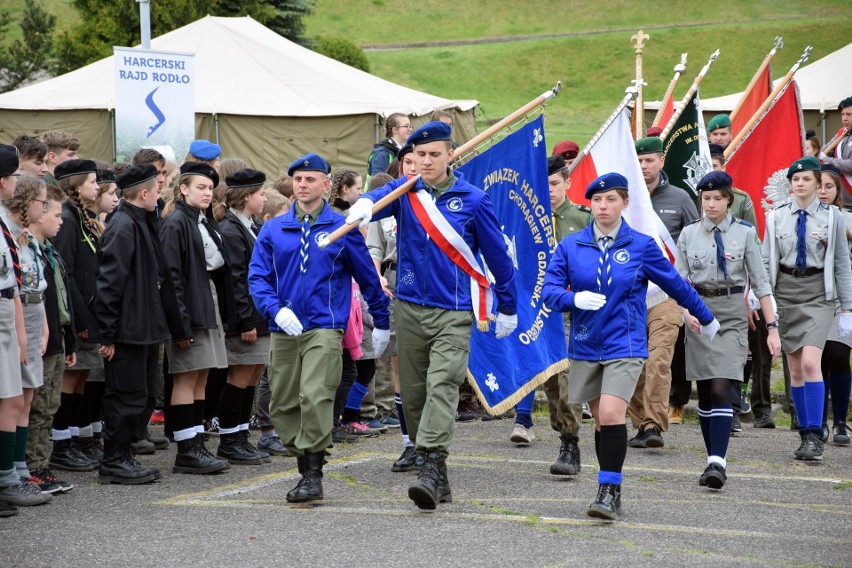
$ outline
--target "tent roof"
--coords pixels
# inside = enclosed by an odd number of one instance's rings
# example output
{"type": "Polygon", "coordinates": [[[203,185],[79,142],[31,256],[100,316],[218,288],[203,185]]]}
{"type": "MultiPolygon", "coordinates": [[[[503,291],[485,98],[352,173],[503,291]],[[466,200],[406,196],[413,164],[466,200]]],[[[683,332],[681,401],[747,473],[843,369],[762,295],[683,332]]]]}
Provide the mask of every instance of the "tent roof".
{"type": "MultiPolygon", "coordinates": [[[[819,110],[823,107],[829,111],[834,111],[842,99],[852,95],[852,67],[849,63],[852,59],[852,42],[844,47],[800,68],[794,76],[799,89],[802,108],[806,110],[819,110]]],[[[743,92],[712,98],[702,98],[701,102],[702,110],[706,112],[731,112],[742,96],[743,92]]],[[[658,109],[661,101],[646,103],[645,108],[658,109]]],[[[783,77],[776,80],[774,84],[778,85],[783,77]]]]}
{"type": "MultiPolygon", "coordinates": [[[[479,104],[473,100],[448,100],[394,84],[295,44],[249,17],[233,18],[208,16],[151,40],[153,50],[195,53],[195,112],[199,113],[268,116],[313,117],[402,112],[412,115],[424,115],[437,108],[469,110],[479,104]],[[243,81],[226,80],[223,75],[234,73],[244,77],[243,81]]],[[[34,110],[112,109],[115,101],[114,55],[72,72],[0,95],[0,109],[34,110]]]]}

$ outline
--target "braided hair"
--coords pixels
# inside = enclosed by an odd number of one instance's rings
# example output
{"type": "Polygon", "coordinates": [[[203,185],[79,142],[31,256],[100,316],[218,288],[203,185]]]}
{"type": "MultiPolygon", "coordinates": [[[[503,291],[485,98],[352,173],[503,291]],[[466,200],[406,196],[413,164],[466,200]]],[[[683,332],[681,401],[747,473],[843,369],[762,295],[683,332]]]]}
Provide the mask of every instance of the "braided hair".
{"type": "Polygon", "coordinates": [[[14,194],[12,197],[3,201],[3,205],[12,213],[19,217],[21,226],[24,230],[18,238],[18,245],[25,246],[29,243],[27,234],[30,222],[28,218],[28,210],[31,204],[46,187],[46,184],[43,179],[27,174],[22,174],[18,179],[14,194]]]}
{"type": "Polygon", "coordinates": [[[331,178],[331,186],[328,199],[329,203],[343,209],[348,209],[350,205],[342,196],[344,188],[352,186],[356,184],[357,178],[361,176],[355,170],[344,168],[335,171],[331,178]]]}
{"type": "Polygon", "coordinates": [[[73,175],[59,180],[60,188],[65,191],[69,198],[76,207],[82,219],[82,223],[89,232],[96,237],[100,237],[101,231],[96,222],[87,212],[87,208],[79,192],[79,186],[86,182],[89,176],[94,175],[89,173],[73,175]]]}

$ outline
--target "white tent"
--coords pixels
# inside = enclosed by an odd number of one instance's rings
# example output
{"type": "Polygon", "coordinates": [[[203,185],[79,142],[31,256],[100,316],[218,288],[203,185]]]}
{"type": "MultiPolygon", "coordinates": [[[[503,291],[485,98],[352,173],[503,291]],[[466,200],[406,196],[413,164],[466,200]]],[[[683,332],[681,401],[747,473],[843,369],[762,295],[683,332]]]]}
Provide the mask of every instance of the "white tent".
{"type": "MultiPolygon", "coordinates": [[[[852,95],[852,42],[844,47],[800,68],[794,75],[799,91],[805,122],[805,128],[814,130],[821,136],[821,109],[825,110],[827,126],[825,130],[830,138],[840,126],[840,114],[837,108],[840,101],[852,95]]],[[[702,98],[701,102],[706,121],[710,116],[720,113],[729,113],[736,105],[744,93],[738,93],[712,98],[702,98]]],[[[776,64],[773,68],[776,86],[789,69],[781,69],[776,64]]],[[[659,109],[660,100],[644,104],[646,109],[659,109]]]]}
{"type": "MultiPolygon", "coordinates": [[[[347,166],[363,171],[372,145],[382,136],[381,119],[394,112],[404,112],[424,122],[434,109],[447,109],[455,115],[455,137],[461,142],[475,135],[475,101],[444,99],[400,86],[351,67],[290,42],[249,17],[229,18],[209,16],[152,40],[153,50],[195,53],[195,92],[196,136],[221,142],[224,157],[244,157],[256,168],[275,174],[301,154],[314,150],[326,156],[334,167],[347,166]]],[[[9,141],[22,132],[34,134],[50,129],[65,129],[81,138],[83,156],[113,160],[114,57],[110,56],[73,72],[0,95],[0,138],[9,141]]]]}

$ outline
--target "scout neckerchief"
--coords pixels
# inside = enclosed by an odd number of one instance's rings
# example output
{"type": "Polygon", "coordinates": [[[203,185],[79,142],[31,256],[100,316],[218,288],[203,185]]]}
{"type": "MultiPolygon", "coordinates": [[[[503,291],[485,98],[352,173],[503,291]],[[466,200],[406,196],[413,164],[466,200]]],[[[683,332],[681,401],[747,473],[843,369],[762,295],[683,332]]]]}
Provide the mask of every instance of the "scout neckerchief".
{"type": "Polygon", "coordinates": [[[465,241],[455,230],[439,210],[428,192],[421,188],[413,196],[411,191],[405,194],[415,215],[428,235],[446,256],[451,260],[471,278],[471,296],[473,307],[477,320],[477,328],[481,331],[487,331],[489,327],[488,319],[491,312],[493,297],[489,283],[478,263],[475,256],[465,241]]]}

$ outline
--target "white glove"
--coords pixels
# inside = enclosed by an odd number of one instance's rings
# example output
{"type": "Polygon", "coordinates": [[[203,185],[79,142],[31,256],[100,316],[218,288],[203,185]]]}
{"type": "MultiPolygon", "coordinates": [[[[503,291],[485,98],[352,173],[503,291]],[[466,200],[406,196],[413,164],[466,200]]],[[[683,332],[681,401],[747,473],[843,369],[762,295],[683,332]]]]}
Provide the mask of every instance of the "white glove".
{"type": "Polygon", "coordinates": [[[838,320],[838,335],[842,338],[846,337],[852,333],[852,313],[840,313],[838,320]]]}
{"type": "Polygon", "coordinates": [[[374,327],[371,336],[372,343],[375,357],[378,358],[384,353],[388,345],[390,337],[390,329],[385,330],[374,327]]]}
{"type": "Polygon", "coordinates": [[[759,311],[761,307],[759,299],[758,299],[751,288],[749,290],[747,297],[747,303],[749,310],[754,311],[759,311]]]}
{"type": "Polygon", "coordinates": [[[700,332],[701,330],[701,336],[705,338],[709,343],[715,336],[720,329],[720,325],[716,317],[709,324],[705,325],[701,325],[700,332]]]}
{"type": "Polygon", "coordinates": [[[578,309],[594,311],[598,310],[606,304],[606,296],[601,294],[596,293],[589,291],[581,291],[574,294],[574,304],[578,309]]]}
{"type": "Polygon", "coordinates": [[[496,338],[501,339],[508,336],[516,329],[518,322],[517,314],[507,315],[499,312],[496,319],[496,338]]]}
{"type": "Polygon", "coordinates": [[[372,218],[372,212],[374,204],[370,199],[364,198],[359,198],[349,209],[349,214],[346,219],[346,224],[353,224],[360,221],[359,228],[363,228],[369,223],[372,218]]]}
{"type": "Polygon", "coordinates": [[[299,336],[303,331],[303,326],[293,311],[285,307],[280,309],[275,318],[275,322],[278,328],[288,335],[293,336],[299,336]]]}

